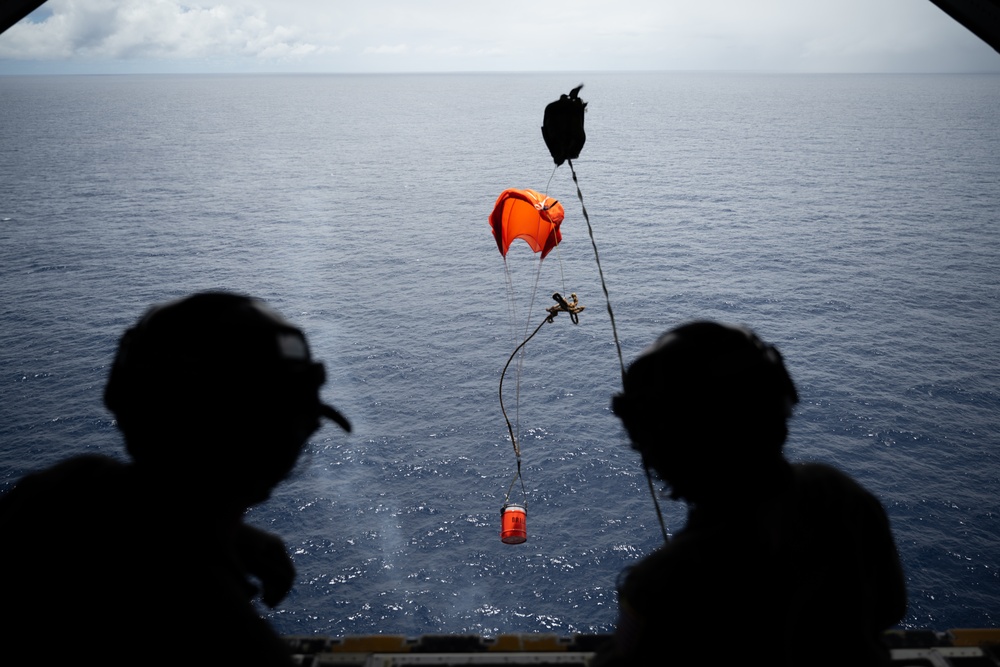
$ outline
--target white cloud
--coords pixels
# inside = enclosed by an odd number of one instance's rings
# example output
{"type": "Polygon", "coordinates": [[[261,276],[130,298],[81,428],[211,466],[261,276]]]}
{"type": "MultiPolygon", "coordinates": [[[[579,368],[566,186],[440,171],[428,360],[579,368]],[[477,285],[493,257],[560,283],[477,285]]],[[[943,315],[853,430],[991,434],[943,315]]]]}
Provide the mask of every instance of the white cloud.
{"type": "Polygon", "coordinates": [[[299,28],[270,24],[263,10],[242,4],[208,4],[201,6],[180,3],[175,0],[49,0],[47,7],[51,14],[41,22],[24,21],[10,28],[0,39],[0,58],[17,60],[108,59],[188,59],[238,56],[254,58],[292,58],[324,52],[330,48],[304,41],[299,28]]]}
{"type": "Polygon", "coordinates": [[[461,0],[219,0],[58,0],[49,0],[43,20],[22,22],[0,36],[0,73],[11,70],[18,61],[90,62],[99,71],[103,63],[168,63],[162,67],[207,67],[217,71],[267,69],[282,71],[419,71],[679,69],[761,69],[801,71],[1000,71],[1000,56],[926,0],[705,0],[696,3],[685,0],[502,0],[471,2],[461,0]]]}
{"type": "Polygon", "coordinates": [[[363,53],[367,54],[382,55],[401,55],[406,54],[409,50],[406,44],[399,44],[397,45],[383,45],[371,47],[365,47],[363,53]]]}

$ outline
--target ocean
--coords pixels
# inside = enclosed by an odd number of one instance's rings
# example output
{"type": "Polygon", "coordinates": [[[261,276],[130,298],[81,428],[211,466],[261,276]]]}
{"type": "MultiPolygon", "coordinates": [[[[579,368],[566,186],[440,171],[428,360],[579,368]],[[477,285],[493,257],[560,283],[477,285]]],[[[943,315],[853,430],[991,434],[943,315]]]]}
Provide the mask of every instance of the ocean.
{"type": "MultiPolygon", "coordinates": [[[[203,289],[231,289],[260,296],[305,330],[330,376],[323,395],[353,420],[350,436],[329,425],[316,434],[295,472],[248,520],[285,536],[299,573],[294,591],[268,618],[283,635],[601,633],[615,626],[617,573],[657,547],[662,538],[642,469],[608,403],[620,384],[620,367],[594,255],[568,165],[555,169],[539,132],[544,105],[583,82],[588,142],[574,166],[593,229],[626,364],[669,327],[700,317],[748,325],[781,350],[801,395],[786,448],[789,458],[836,464],[876,494],[887,509],[903,562],[910,599],[904,629],[997,626],[1000,616],[1000,75],[804,75],[721,73],[659,73],[0,77],[0,490],[26,473],[83,451],[122,456],[122,442],[101,395],[119,335],[150,305],[203,289]],[[498,399],[500,372],[526,328],[536,326],[553,292],[576,293],[586,308],[576,326],[564,315],[542,327],[505,383],[514,392],[528,508],[526,543],[514,546],[499,542],[500,512],[516,461],[498,399]],[[520,241],[504,264],[486,222],[500,191],[512,187],[544,191],[564,204],[563,243],[540,265],[520,241]]],[[[683,526],[684,507],[661,500],[669,530],[683,526]]],[[[718,625],[740,623],[720,601],[718,625]]],[[[87,601],[57,601],[80,611],[87,601]]]]}

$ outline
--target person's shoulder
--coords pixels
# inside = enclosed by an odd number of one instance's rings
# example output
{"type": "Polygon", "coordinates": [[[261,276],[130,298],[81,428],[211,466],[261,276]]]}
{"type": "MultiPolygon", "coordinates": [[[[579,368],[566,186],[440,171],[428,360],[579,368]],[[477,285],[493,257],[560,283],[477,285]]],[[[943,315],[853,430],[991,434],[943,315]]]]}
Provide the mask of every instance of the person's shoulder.
{"type": "Polygon", "coordinates": [[[823,463],[795,463],[793,467],[795,494],[797,501],[804,506],[819,508],[826,506],[837,508],[841,511],[884,511],[880,502],[874,494],[845,472],[831,465],[823,463]]]}
{"type": "Polygon", "coordinates": [[[83,454],[66,459],[48,468],[28,474],[16,484],[15,488],[27,484],[65,485],[71,484],[76,480],[86,480],[91,481],[95,478],[108,478],[121,475],[127,470],[128,465],[121,461],[107,456],[95,454],[83,454]]]}
{"type": "Polygon", "coordinates": [[[17,481],[0,499],[0,515],[26,503],[32,504],[57,498],[78,497],[91,497],[103,493],[127,475],[128,464],[107,456],[92,454],[86,454],[69,458],[59,462],[48,468],[29,473],[17,481]]]}
{"type": "Polygon", "coordinates": [[[634,593],[648,593],[651,589],[674,588],[682,588],[688,585],[693,577],[697,578],[704,572],[712,570],[714,561],[719,554],[730,552],[716,530],[682,530],[673,536],[670,541],[646,556],[629,568],[623,580],[623,588],[634,593]]]}
{"type": "Polygon", "coordinates": [[[830,464],[819,462],[814,462],[809,461],[805,462],[793,462],[790,464],[796,475],[802,475],[822,477],[847,477],[849,476],[838,468],[830,464]]]}
{"type": "Polygon", "coordinates": [[[848,474],[836,467],[825,463],[811,462],[792,463],[793,478],[801,485],[817,486],[815,485],[838,486],[847,488],[863,490],[862,486],[848,474]]]}
{"type": "Polygon", "coordinates": [[[60,461],[46,471],[55,474],[63,474],[108,473],[122,471],[129,465],[121,460],[100,454],[82,454],[60,461]]]}
{"type": "Polygon", "coordinates": [[[125,468],[127,464],[120,460],[101,454],[80,454],[62,460],[46,468],[29,473],[24,479],[42,476],[51,476],[70,475],[104,471],[119,470],[125,468]]]}

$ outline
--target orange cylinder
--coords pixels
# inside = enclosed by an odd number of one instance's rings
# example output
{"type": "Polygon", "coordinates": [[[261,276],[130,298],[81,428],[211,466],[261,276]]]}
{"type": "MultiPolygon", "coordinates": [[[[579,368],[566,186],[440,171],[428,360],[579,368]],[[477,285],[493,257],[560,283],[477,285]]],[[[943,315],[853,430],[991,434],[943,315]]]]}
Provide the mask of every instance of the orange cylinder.
{"type": "Polygon", "coordinates": [[[519,544],[525,542],[527,538],[526,531],[526,510],[524,506],[513,504],[508,505],[504,505],[501,510],[501,541],[506,544],[519,544]]]}

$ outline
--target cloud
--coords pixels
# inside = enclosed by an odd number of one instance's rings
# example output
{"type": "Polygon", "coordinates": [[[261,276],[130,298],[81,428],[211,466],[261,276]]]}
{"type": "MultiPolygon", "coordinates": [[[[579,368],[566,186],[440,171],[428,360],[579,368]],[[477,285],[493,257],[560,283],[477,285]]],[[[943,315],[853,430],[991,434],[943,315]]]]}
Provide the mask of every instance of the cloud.
{"type": "Polygon", "coordinates": [[[396,45],[385,45],[365,47],[363,50],[363,54],[386,55],[401,55],[406,54],[409,50],[406,44],[400,44],[396,45]]]}
{"type": "Polygon", "coordinates": [[[336,50],[329,46],[323,46],[305,41],[299,28],[271,24],[263,10],[245,5],[213,4],[200,6],[180,3],[175,0],[50,0],[46,6],[50,13],[38,21],[23,21],[9,29],[0,40],[0,58],[19,60],[63,60],[76,58],[101,60],[136,59],[204,59],[234,57],[269,59],[292,59],[336,50]]]}
{"type": "Polygon", "coordinates": [[[679,0],[485,0],[470,3],[466,0],[191,0],[62,0],[49,0],[44,9],[0,35],[0,72],[45,62],[81,72],[81,61],[92,71],[145,68],[155,71],[316,71],[339,72],[411,71],[523,71],[690,69],[745,69],[787,71],[1000,71],[1000,56],[926,0],[706,0],[697,3],[679,0]]]}

